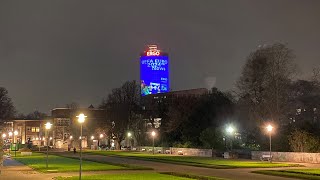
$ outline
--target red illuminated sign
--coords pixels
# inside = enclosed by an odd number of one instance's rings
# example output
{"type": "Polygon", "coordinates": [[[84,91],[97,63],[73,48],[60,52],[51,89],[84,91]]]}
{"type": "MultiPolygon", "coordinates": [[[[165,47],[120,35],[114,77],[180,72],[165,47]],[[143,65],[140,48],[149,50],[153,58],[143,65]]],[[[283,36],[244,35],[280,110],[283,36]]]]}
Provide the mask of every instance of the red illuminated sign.
{"type": "Polygon", "coordinates": [[[159,56],[160,54],[160,50],[158,50],[156,45],[149,45],[149,47],[148,45],[149,49],[146,53],[147,56],[159,56]]]}
{"type": "Polygon", "coordinates": [[[159,56],[160,54],[160,52],[159,51],[153,52],[155,51],[147,51],[147,56],[159,56]]]}

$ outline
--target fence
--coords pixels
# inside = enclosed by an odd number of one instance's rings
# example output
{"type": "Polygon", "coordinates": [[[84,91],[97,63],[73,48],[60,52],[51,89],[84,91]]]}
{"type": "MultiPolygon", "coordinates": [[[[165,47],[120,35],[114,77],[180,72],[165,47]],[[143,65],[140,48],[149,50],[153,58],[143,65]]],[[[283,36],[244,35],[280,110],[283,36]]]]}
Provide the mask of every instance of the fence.
{"type": "MultiPolygon", "coordinates": [[[[316,153],[290,152],[272,152],[272,157],[273,161],[291,162],[310,163],[320,163],[320,153],[316,153]]],[[[253,160],[261,160],[259,159],[263,156],[261,155],[268,155],[269,153],[269,151],[252,151],[251,154],[251,156],[253,160]]]]}

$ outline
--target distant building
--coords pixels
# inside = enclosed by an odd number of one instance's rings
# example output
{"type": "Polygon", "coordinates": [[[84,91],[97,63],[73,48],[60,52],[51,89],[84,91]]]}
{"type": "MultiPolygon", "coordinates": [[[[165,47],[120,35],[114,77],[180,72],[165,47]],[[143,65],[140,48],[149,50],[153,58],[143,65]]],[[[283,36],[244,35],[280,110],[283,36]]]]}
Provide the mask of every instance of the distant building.
{"type": "Polygon", "coordinates": [[[81,113],[85,114],[87,116],[86,120],[83,125],[83,133],[84,137],[82,146],[87,148],[88,144],[89,134],[94,134],[94,127],[98,121],[105,121],[106,117],[106,111],[103,109],[94,108],[92,105],[88,108],[79,108],[75,109],[69,108],[56,108],[52,110],[53,132],[53,145],[58,148],[67,148],[73,146],[78,146],[72,143],[75,138],[79,138],[80,129],[79,124],[77,120],[77,116],[81,113]]]}
{"type": "Polygon", "coordinates": [[[170,87],[169,66],[169,59],[168,54],[158,49],[156,45],[149,45],[147,50],[140,54],[140,75],[141,91],[141,95],[144,96],[152,94],[165,93],[170,91],[170,87]]]}
{"type": "Polygon", "coordinates": [[[44,125],[47,121],[43,119],[41,120],[32,120],[16,119],[18,120],[13,120],[10,122],[7,123],[10,124],[11,128],[7,129],[11,132],[17,131],[18,133],[18,135],[14,137],[12,134],[12,141],[23,144],[30,142],[34,144],[35,145],[44,145],[43,140],[44,140],[45,130],[44,125]],[[13,139],[16,138],[15,141],[13,139]]]}
{"type": "Polygon", "coordinates": [[[83,125],[83,133],[84,137],[82,146],[87,148],[88,144],[88,136],[94,135],[94,131],[97,126],[98,122],[106,120],[106,111],[103,109],[94,108],[92,105],[88,108],[78,108],[74,109],[70,108],[56,108],[51,111],[51,116],[45,119],[35,120],[29,119],[31,120],[22,119],[10,120],[6,122],[5,131],[7,133],[11,132],[18,131],[18,135],[16,136],[7,137],[8,142],[15,142],[23,144],[31,143],[35,145],[41,146],[46,145],[45,136],[45,124],[48,122],[52,123],[52,127],[49,131],[48,136],[50,143],[48,144],[57,148],[62,148],[66,149],[72,146],[78,146],[78,144],[73,144],[75,137],[79,139],[80,129],[79,124],[76,116],[83,112],[87,116],[86,120],[83,125]]]}

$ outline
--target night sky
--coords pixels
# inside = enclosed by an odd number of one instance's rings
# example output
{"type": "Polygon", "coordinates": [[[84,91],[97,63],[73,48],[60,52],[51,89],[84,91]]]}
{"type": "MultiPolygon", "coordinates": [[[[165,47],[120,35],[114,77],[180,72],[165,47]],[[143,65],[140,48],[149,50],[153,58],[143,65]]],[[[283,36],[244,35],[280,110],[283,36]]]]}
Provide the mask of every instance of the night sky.
{"type": "Polygon", "coordinates": [[[0,0],[0,86],[7,88],[18,111],[25,113],[37,110],[49,113],[50,109],[73,102],[78,102],[81,106],[98,105],[111,89],[119,86],[127,80],[139,79],[139,53],[144,50],[147,44],[157,44],[163,50],[169,53],[170,59],[170,68],[171,86],[173,90],[206,87],[206,79],[216,80],[215,86],[223,90],[229,90],[233,88],[248,54],[256,49],[258,45],[279,42],[288,43],[289,47],[295,51],[300,77],[307,77],[314,66],[320,65],[320,0],[266,0],[262,1],[232,0],[156,0],[85,0],[58,0],[44,1],[22,0],[18,1],[10,0],[0,0]]]}

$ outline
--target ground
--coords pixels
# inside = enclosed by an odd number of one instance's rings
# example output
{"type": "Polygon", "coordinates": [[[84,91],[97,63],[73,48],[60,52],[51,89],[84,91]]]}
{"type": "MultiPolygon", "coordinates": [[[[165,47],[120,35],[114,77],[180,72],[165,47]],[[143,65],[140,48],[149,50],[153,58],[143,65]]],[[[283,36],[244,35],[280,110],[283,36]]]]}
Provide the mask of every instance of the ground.
{"type": "MultiPolygon", "coordinates": [[[[272,176],[254,173],[250,171],[263,170],[269,170],[302,169],[319,168],[320,165],[308,164],[303,164],[307,167],[297,167],[257,168],[243,168],[223,169],[219,169],[200,167],[191,165],[177,164],[165,162],[161,162],[132,158],[133,157],[103,155],[91,154],[84,154],[83,158],[87,160],[109,164],[115,165],[124,164],[127,166],[142,166],[154,170],[125,170],[91,171],[87,171],[83,172],[83,177],[95,175],[99,175],[103,178],[115,179],[111,177],[115,177],[122,180],[127,179],[150,179],[151,176],[154,179],[160,179],[165,177],[167,179],[180,179],[175,176],[168,176],[158,173],[169,172],[173,172],[180,175],[192,174],[202,176],[217,177],[227,179],[248,180],[246,179],[269,180],[285,180],[291,178],[272,176]],[[120,174],[125,174],[125,176],[120,176],[120,174]],[[142,177],[147,176],[149,177],[142,177]]],[[[51,179],[58,176],[65,177],[75,176],[76,179],[79,172],[40,173],[13,160],[6,159],[6,163],[1,176],[0,179],[4,179],[8,180],[13,179],[51,179]]],[[[59,156],[67,156],[73,158],[77,158],[78,156],[71,153],[58,153],[59,156]]],[[[218,162],[222,163],[223,165],[223,160],[218,162]]]]}
{"type": "Polygon", "coordinates": [[[155,155],[138,152],[113,151],[86,151],[87,154],[92,154],[108,156],[128,157],[132,158],[160,162],[164,162],[178,164],[189,165],[201,167],[207,167],[219,169],[234,168],[255,168],[288,167],[293,167],[298,166],[298,164],[282,163],[272,163],[259,161],[243,160],[231,160],[219,158],[203,157],[178,156],[175,156],[163,154],[155,154],[155,155]]]}

